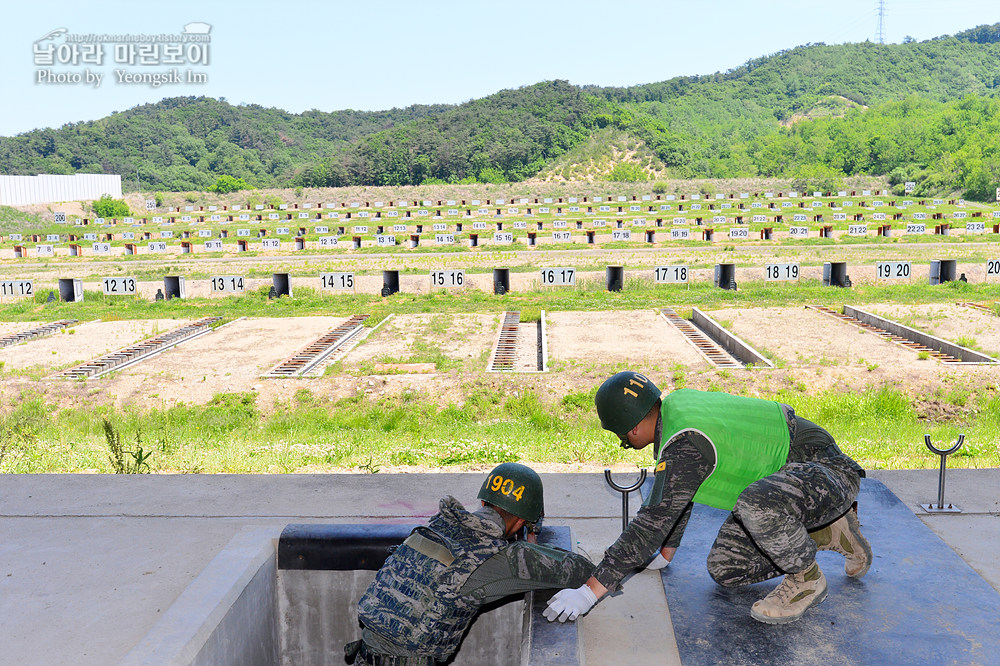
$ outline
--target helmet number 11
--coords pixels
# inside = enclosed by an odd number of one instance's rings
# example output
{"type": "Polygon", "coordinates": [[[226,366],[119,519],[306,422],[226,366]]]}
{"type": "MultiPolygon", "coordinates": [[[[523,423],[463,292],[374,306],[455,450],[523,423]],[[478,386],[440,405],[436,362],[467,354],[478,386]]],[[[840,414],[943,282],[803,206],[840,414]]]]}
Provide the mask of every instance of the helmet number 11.
{"type": "Polygon", "coordinates": [[[524,484],[515,489],[513,480],[504,477],[500,475],[492,475],[488,482],[490,489],[494,492],[499,492],[507,496],[512,496],[519,502],[525,489],[524,484]]]}

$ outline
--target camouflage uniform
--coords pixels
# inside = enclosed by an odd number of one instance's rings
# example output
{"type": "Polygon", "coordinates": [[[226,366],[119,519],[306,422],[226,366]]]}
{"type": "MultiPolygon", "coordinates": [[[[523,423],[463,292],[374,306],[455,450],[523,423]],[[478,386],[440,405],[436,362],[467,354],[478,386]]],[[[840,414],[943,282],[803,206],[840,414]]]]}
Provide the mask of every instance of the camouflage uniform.
{"type": "Polygon", "coordinates": [[[522,542],[511,543],[504,539],[504,523],[499,514],[489,506],[469,513],[451,496],[440,501],[439,511],[425,527],[418,528],[388,559],[359,603],[359,616],[364,626],[362,638],[369,653],[411,658],[413,664],[431,664],[448,659],[457,649],[467,627],[480,607],[502,598],[531,590],[583,585],[593,569],[593,563],[581,556],[558,549],[522,542]]]}
{"type": "MultiPolygon", "coordinates": [[[[848,511],[856,498],[864,470],[838,448],[832,436],[818,425],[794,415],[793,408],[781,405],[789,427],[790,447],[786,462],[778,471],[751,484],[741,493],[732,512],[725,521],[708,556],[708,569],[714,580],[726,586],[751,584],[783,574],[801,572],[811,565],[815,558],[816,544],[807,534],[834,521],[848,511]]],[[[653,489],[637,516],[607,552],[593,575],[606,587],[615,590],[626,574],[649,561],[662,546],[678,547],[691,511],[692,500],[699,487],[715,468],[716,455],[710,441],[691,431],[660,450],[653,489]]],[[[658,422],[654,442],[658,448],[662,432],[658,422]]]]}

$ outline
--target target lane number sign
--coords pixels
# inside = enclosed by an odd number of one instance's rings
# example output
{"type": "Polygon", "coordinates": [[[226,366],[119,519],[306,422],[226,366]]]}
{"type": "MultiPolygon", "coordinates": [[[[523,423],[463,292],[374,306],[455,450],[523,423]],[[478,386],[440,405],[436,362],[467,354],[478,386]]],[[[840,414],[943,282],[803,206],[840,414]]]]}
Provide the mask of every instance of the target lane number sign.
{"type": "Polygon", "coordinates": [[[905,261],[885,261],[876,263],[877,278],[882,279],[909,279],[911,276],[911,262],[905,261]]]}
{"type": "Polygon", "coordinates": [[[558,268],[549,268],[540,270],[541,284],[544,286],[575,286],[576,282],[576,272],[575,268],[567,267],[562,267],[558,268]]]}
{"type": "Polygon", "coordinates": [[[334,273],[322,273],[320,276],[322,289],[336,291],[353,291],[355,287],[355,283],[354,274],[349,272],[338,272],[334,273]]]}
{"type": "Polygon", "coordinates": [[[680,283],[688,283],[689,279],[689,270],[687,265],[679,265],[677,266],[657,266],[654,270],[654,279],[655,283],[665,284],[680,283]]]}
{"type": "Polygon", "coordinates": [[[987,261],[987,265],[986,272],[987,277],[994,276],[1000,276],[1000,259],[992,259],[987,261]]]}
{"type": "Polygon", "coordinates": [[[240,293],[245,291],[245,284],[243,276],[216,276],[211,279],[211,288],[213,293],[240,293]]]}
{"type": "Polygon", "coordinates": [[[432,270],[430,273],[430,280],[431,288],[452,288],[464,286],[465,277],[464,270],[432,270]]]}
{"type": "Polygon", "coordinates": [[[133,277],[106,277],[102,279],[103,295],[137,295],[137,280],[133,277]]]}
{"type": "Polygon", "coordinates": [[[794,281],[799,279],[799,265],[794,263],[775,263],[775,264],[765,264],[765,281],[794,281]]]}
{"type": "Polygon", "coordinates": [[[5,280],[0,282],[0,297],[29,297],[34,295],[33,280],[5,280]]]}

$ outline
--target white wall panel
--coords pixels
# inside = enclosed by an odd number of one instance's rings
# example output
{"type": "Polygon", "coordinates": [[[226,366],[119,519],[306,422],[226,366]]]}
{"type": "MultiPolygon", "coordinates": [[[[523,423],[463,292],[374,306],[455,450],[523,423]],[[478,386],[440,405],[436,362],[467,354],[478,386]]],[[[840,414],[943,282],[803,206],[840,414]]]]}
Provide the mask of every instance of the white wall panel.
{"type": "Polygon", "coordinates": [[[43,175],[36,176],[0,176],[0,205],[21,205],[97,199],[104,194],[108,194],[115,198],[122,198],[121,175],[87,174],[63,175],[43,175]]]}

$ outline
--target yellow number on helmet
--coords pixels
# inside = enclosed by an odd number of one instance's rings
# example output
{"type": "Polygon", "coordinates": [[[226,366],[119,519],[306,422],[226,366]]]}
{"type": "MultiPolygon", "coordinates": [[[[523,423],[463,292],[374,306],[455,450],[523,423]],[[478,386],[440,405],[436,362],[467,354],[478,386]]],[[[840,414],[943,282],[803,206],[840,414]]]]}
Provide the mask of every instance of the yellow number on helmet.
{"type": "Polygon", "coordinates": [[[514,498],[519,502],[524,491],[525,487],[522,485],[511,493],[514,498]]]}
{"type": "Polygon", "coordinates": [[[513,481],[510,479],[506,479],[503,484],[502,490],[501,492],[505,495],[510,495],[513,490],[513,481]]]}
{"type": "Polygon", "coordinates": [[[491,488],[494,492],[499,491],[502,484],[504,480],[502,476],[497,475],[492,477],[491,484],[491,488]]]}

